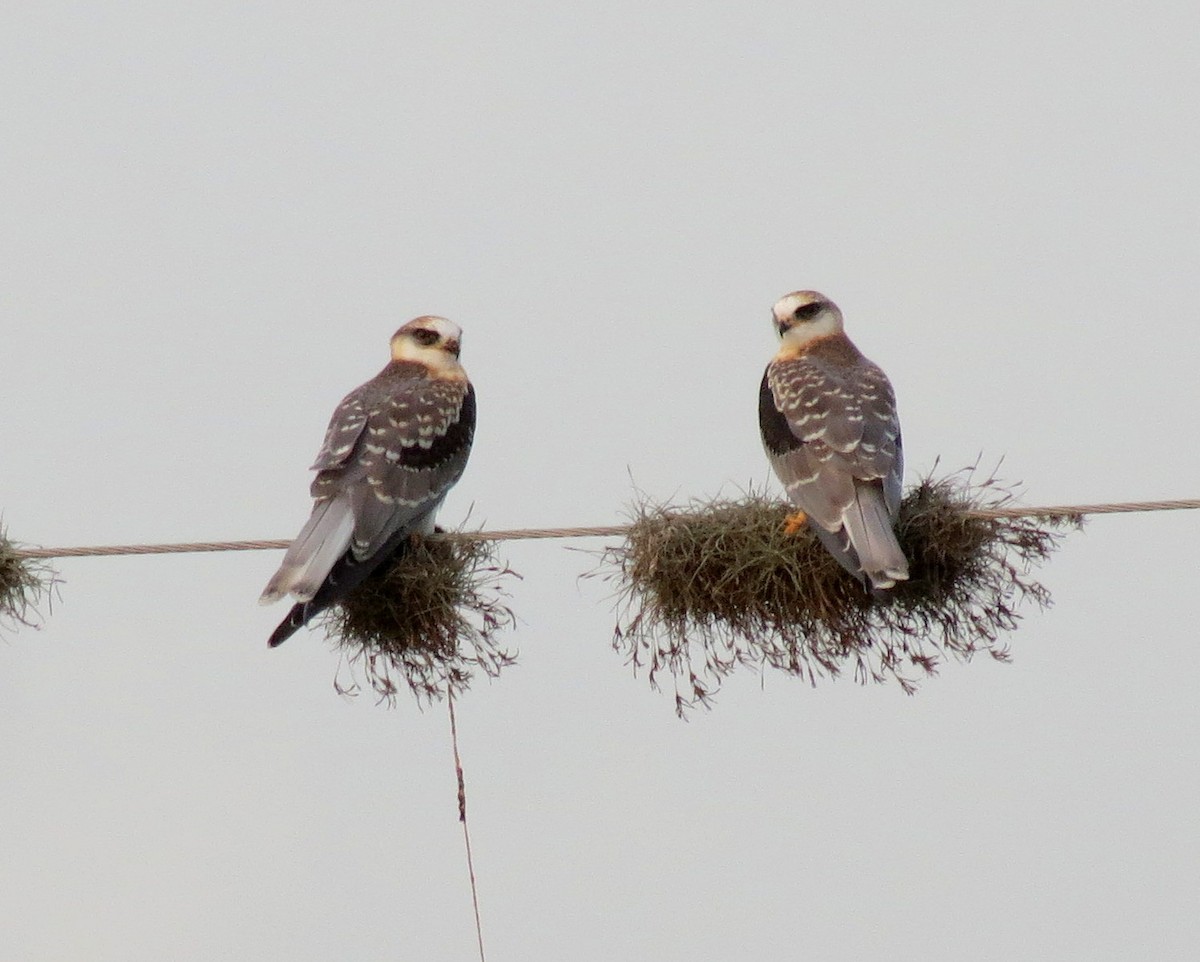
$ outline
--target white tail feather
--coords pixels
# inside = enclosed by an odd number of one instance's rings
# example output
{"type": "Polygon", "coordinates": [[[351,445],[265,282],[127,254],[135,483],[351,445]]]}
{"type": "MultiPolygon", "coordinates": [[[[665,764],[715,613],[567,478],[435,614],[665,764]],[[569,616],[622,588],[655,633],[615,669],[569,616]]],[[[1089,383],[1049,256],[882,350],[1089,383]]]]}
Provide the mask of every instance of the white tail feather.
{"type": "Polygon", "coordinates": [[[858,556],[861,567],[875,588],[889,588],[894,586],[896,580],[905,580],[909,577],[908,564],[894,533],[892,520],[887,510],[882,491],[874,486],[858,485],[855,501],[848,507],[843,517],[849,539],[858,556]]]}
{"type": "Polygon", "coordinates": [[[260,604],[269,604],[290,593],[299,601],[311,600],[330,571],[349,546],[355,520],[348,500],[335,498],[316,505],[309,520],[288,549],[281,565],[260,596],[260,604]]]}

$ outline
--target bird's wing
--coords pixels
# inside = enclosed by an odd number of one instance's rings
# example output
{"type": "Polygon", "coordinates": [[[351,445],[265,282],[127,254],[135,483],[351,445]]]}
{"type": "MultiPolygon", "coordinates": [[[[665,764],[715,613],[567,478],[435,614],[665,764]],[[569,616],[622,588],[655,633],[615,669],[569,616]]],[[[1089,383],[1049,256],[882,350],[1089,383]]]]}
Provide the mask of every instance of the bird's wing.
{"type": "Polygon", "coordinates": [[[864,417],[862,434],[853,452],[854,477],[864,480],[882,480],[887,510],[892,520],[896,518],[902,493],[903,465],[902,437],[894,391],[886,375],[878,366],[864,358],[854,369],[851,391],[857,397],[859,410],[864,417]]]}
{"type": "Polygon", "coordinates": [[[314,499],[347,497],[354,523],[350,551],[358,562],[372,557],[399,531],[416,527],[429,518],[465,469],[475,428],[475,394],[470,384],[464,380],[422,378],[408,380],[366,408],[365,423],[352,452],[341,465],[320,471],[311,488],[314,499]]]}
{"type": "Polygon", "coordinates": [[[289,548],[260,600],[267,604],[291,592],[300,602],[310,601],[343,558],[354,571],[338,570],[339,596],[363,580],[394,548],[397,537],[417,528],[432,526],[432,515],[465,468],[475,428],[475,397],[470,382],[421,376],[397,377],[386,371],[352,392],[336,408],[314,467],[318,472],[310,490],[316,502],[308,522],[289,548]]]}
{"type": "Polygon", "coordinates": [[[347,395],[339,404],[333,413],[320,449],[310,470],[322,471],[343,467],[350,460],[356,444],[366,425],[368,414],[367,408],[373,382],[368,382],[347,395]]]}
{"type": "Polygon", "coordinates": [[[891,514],[898,506],[902,467],[899,426],[893,390],[882,370],[864,358],[848,366],[836,365],[823,358],[806,355],[773,360],[766,370],[760,389],[760,427],[766,451],[791,500],[828,531],[841,528],[845,511],[855,499],[857,482],[881,481],[891,514]]]}

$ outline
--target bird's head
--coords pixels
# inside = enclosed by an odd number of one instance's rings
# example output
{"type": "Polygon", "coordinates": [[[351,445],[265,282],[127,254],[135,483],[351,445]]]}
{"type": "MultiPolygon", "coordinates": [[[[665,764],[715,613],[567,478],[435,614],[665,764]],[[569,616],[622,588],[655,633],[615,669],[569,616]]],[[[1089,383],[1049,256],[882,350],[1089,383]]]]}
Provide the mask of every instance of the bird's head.
{"type": "Polygon", "coordinates": [[[794,347],[800,347],[815,339],[843,332],[844,328],[842,315],[838,307],[821,293],[809,290],[789,293],[776,302],[773,308],[773,323],[784,342],[794,347]]]}
{"type": "Polygon", "coordinates": [[[408,361],[420,363],[434,370],[457,368],[461,344],[462,332],[458,325],[442,317],[426,315],[410,321],[397,330],[391,339],[391,356],[394,361],[408,361]]]}

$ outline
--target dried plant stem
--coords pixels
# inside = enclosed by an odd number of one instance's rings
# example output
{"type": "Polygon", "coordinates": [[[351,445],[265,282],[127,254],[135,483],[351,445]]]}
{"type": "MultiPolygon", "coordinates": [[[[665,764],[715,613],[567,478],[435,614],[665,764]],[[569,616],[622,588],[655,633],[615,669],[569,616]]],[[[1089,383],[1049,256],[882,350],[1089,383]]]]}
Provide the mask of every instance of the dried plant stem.
{"type": "Polygon", "coordinates": [[[475,669],[494,677],[515,658],[500,646],[500,635],[515,622],[514,615],[505,603],[504,581],[517,573],[497,562],[492,545],[484,543],[452,543],[442,540],[425,539],[405,547],[387,567],[358,588],[325,615],[322,625],[351,668],[350,682],[334,681],[338,692],[351,695],[359,690],[354,675],[361,671],[366,683],[382,700],[392,701],[404,685],[421,701],[431,701],[468,687],[475,669]]]}
{"type": "Polygon", "coordinates": [[[901,508],[896,532],[910,562],[910,580],[898,583],[888,604],[880,604],[838,565],[807,530],[791,536],[783,528],[788,506],[762,494],[686,505],[637,504],[626,544],[605,552],[620,599],[614,646],[657,687],[660,677],[673,678],[677,713],[710,702],[722,679],[739,665],[774,668],[813,682],[849,671],[858,682],[895,680],[909,693],[948,655],[965,661],[981,650],[1002,661],[1009,657],[999,636],[1018,625],[1017,608],[1022,599],[1049,606],[1050,594],[1028,574],[1056,548],[1061,528],[1080,525],[1078,515],[1037,519],[1009,514],[1010,493],[990,477],[979,484],[963,473],[941,480],[926,479],[908,493],[901,508]]]}
{"type": "Polygon", "coordinates": [[[9,541],[4,528],[0,524],[0,627],[37,627],[40,623],[39,604],[44,603],[49,607],[55,598],[59,582],[56,572],[45,562],[28,556],[25,549],[9,541]]]}
{"type": "Polygon", "coordinates": [[[464,775],[459,750],[453,691],[447,695],[453,753],[457,783],[457,793],[459,820],[462,824],[472,899],[476,932],[480,958],[481,962],[485,962],[485,956],[477,887],[467,816],[467,807],[464,775]]]}

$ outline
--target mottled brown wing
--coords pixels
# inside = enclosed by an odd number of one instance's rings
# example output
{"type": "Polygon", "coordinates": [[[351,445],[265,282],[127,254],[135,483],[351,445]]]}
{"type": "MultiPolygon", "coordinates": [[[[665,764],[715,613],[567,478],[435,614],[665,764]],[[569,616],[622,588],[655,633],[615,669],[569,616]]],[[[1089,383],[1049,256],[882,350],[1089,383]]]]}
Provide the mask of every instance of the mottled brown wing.
{"type": "Polygon", "coordinates": [[[314,499],[349,497],[354,523],[350,552],[359,560],[373,556],[401,529],[416,527],[429,518],[465,469],[475,428],[475,399],[472,387],[465,381],[412,377],[398,379],[379,378],[351,394],[338,408],[317,461],[320,472],[310,488],[314,499]],[[350,449],[345,450],[346,438],[353,436],[350,449]]]}
{"type": "Polygon", "coordinates": [[[887,509],[893,521],[897,515],[902,494],[903,470],[904,466],[902,436],[894,391],[888,378],[878,366],[865,359],[858,367],[855,380],[864,422],[862,436],[855,452],[855,463],[859,478],[882,479],[887,509]]]}
{"type": "Polygon", "coordinates": [[[346,465],[367,421],[366,405],[371,391],[371,382],[357,388],[343,399],[333,413],[320,449],[309,470],[324,471],[346,465]]]}
{"type": "Polygon", "coordinates": [[[773,361],[766,370],[760,391],[760,427],[768,455],[791,500],[828,531],[841,528],[843,513],[855,497],[855,482],[881,480],[890,513],[898,506],[902,469],[899,427],[893,391],[884,373],[865,358],[847,366],[833,364],[823,358],[808,355],[797,358],[773,361]]]}

